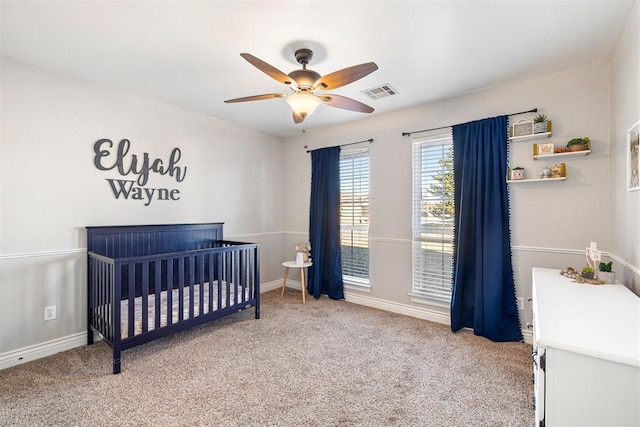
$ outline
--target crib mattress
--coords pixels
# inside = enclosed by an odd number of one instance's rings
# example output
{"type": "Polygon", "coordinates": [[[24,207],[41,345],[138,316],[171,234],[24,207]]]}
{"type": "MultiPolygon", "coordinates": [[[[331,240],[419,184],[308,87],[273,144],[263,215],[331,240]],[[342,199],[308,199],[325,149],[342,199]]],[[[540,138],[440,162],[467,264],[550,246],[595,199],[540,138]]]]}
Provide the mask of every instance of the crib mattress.
{"type": "MultiPolygon", "coordinates": [[[[143,297],[138,297],[133,300],[134,308],[134,325],[133,334],[129,335],[129,305],[132,300],[121,300],[121,335],[123,339],[143,333],[143,297]]],[[[203,284],[203,315],[227,307],[227,287],[225,282],[221,287],[221,304],[218,308],[218,282],[213,286],[212,304],[209,308],[209,284],[203,284]]],[[[147,299],[147,327],[148,331],[156,329],[156,294],[150,294],[147,299]]],[[[171,316],[172,324],[178,323],[180,319],[180,298],[179,289],[173,289],[171,301],[171,316]]],[[[168,313],[167,306],[168,298],[167,291],[162,291],[160,298],[160,323],[158,327],[163,327],[167,325],[168,313]]],[[[183,319],[190,319],[190,295],[192,287],[183,287],[183,319]]],[[[200,315],[200,285],[194,285],[193,290],[193,318],[200,315]]],[[[229,306],[233,306],[242,300],[240,293],[237,302],[235,296],[235,286],[231,285],[229,291],[229,306]]],[[[249,299],[249,288],[245,288],[245,301],[249,299]]]]}

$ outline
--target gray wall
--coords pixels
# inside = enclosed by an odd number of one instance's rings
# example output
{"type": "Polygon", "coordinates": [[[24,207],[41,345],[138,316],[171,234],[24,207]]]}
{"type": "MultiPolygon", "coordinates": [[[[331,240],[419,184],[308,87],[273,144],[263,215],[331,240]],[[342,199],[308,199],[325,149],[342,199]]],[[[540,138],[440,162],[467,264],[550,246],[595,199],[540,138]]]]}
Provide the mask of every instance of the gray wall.
{"type": "Polygon", "coordinates": [[[280,280],[282,273],[282,140],[202,115],[14,62],[2,60],[2,140],[0,148],[0,213],[0,367],[86,343],[86,257],[85,226],[98,225],[211,222],[225,222],[225,237],[261,243],[262,282],[280,280]],[[146,207],[142,201],[116,199],[105,178],[122,178],[116,171],[100,171],[94,167],[93,143],[106,137],[117,143],[125,137],[131,141],[131,153],[142,157],[144,152],[167,163],[172,149],[177,146],[183,153],[178,165],[188,168],[182,183],[168,176],[150,175],[148,187],[180,189],[180,201],[153,201],[146,207]],[[57,319],[44,322],[43,309],[48,305],[57,305],[57,319]]]}
{"type": "Polygon", "coordinates": [[[627,145],[627,130],[640,119],[640,2],[636,1],[625,28],[611,60],[610,74],[611,82],[611,109],[610,132],[611,143],[610,158],[611,170],[616,172],[612,175],[610,191],[611,231],[611,252],[616,255],[614,261],[617,278],[627,284],[636,294],[640,295],[640,190],[629,193],[626,189],[627,145]]]}
{"type": "MultiPolygon", "coordinates": [[[[304,145],[312,149],[374,138],[374,143],[370,144],[371,174],[370,228],[371,256],[370,292],[348,291],[347,300],[442,322],[448,322],[448,308],[414,303],[410,297],[411,287],[411,138],[401,137],[402,132],[432,128],[536,108],[553,120],[553,136],[541,141],[515,142],[510,145],[511,165],[525,166],[531,176],[542,165],[554,166],[554,161],[532,160],[532,142],[552,142],[563,146],[571,138],[589,136],[592,143],[592,153],[587,156],[565,158],[568,179],[564,181],[510,185],[513,255],[518,296],[524,298],[525,306],[520,314],[523,327],[530,321],[531,271],[532,266],[556,268],[567,266],[581,267],[585,265],[584,248],[595,240],[601,250],[611,252],[619,247],[638,252],[638,240],[622,240],[613,245],[611,220],[614,210],[610,208],[612,182],[617,181],[622,171],[611,166],[609,63],[600,63],[543,77],[510,84],[378,117],[365,118],[355,123],[314,131],[287,140],[284,154],[287,167],[284,179],[285,196],[284,229],[298,237],[308,229],[308,186],[294,178],[308,176],[310,164],[304,145]]],[[[622,225],[637,232],[637,207],[634,225],[629,217],[622,225]]],[[[615,260],[622,258],[626,253],[611,253],[615,260]]],[[[636,257],[632,265],[636,270],[640,263],[636,257]]],[[[294,239],[285,236],[285,244],[294,239]]]]}

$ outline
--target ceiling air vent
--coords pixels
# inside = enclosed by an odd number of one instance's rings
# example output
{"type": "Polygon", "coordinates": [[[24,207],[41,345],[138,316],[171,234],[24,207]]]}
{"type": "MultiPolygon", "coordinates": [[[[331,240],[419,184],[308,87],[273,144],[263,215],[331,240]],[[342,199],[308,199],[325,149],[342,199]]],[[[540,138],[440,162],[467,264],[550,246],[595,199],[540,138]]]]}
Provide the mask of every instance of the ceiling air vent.
{"type": "Polygon", "coordinates": [[[394,95],[397,95],[398,92],[388,83],[362,91],[366,95],[370,98],[375,100],[378,99],[383,98],[394,95]]]}

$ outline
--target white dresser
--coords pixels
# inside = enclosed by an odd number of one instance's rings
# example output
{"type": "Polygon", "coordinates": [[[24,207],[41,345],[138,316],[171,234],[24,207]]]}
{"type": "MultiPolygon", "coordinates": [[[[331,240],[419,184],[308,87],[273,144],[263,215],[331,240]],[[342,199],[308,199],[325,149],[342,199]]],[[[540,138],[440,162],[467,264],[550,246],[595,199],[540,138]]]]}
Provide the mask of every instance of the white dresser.
{"type": "Polygon", "coordinates": [[[557,269],[533,268],[532,306],[534,327],[533,346],[534,369],[535,427],[566,426],[640,426],[640,298],[622,285],[599,285],[579,284],[561,275],[557,269]]]}

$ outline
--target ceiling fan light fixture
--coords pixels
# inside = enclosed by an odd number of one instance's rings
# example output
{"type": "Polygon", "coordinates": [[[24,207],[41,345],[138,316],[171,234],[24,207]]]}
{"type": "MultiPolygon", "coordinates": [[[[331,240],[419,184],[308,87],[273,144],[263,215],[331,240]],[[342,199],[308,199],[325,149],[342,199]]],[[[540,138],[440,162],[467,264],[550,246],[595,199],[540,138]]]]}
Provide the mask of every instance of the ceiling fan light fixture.
{"type": "Polygon", "coordinates": [[[287,97],[287,102],[295,113],[303,117],[306,117],[314,112],[318,105],[322,103],[320,98],[310,93],[306,92],[298,92],[293,94],[292,94],[287,97]]]}

